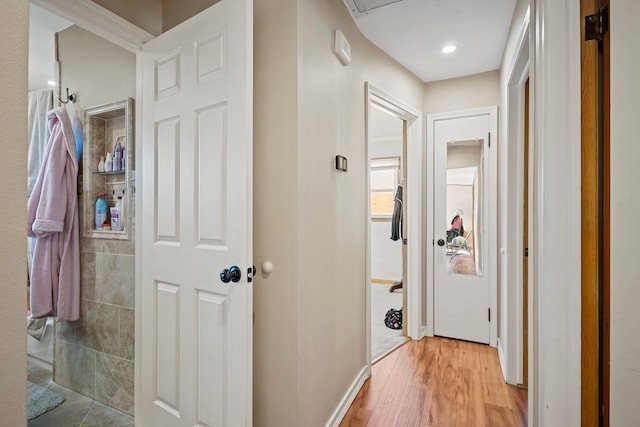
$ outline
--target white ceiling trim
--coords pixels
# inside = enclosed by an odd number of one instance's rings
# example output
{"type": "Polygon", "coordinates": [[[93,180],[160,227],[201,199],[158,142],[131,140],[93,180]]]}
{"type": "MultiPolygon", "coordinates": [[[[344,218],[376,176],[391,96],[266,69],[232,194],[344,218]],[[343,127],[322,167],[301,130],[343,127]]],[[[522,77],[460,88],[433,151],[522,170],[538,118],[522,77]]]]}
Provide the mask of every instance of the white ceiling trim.
{"type": "Polygon", "coordinates": [[[120,17],[103,7],[91,1],[81,0],[31,0],[31,2],[79,26],[86,30],[127,50],[135,53],[140,51],[144,43],[156,37],[121,17],[120,17]]]}

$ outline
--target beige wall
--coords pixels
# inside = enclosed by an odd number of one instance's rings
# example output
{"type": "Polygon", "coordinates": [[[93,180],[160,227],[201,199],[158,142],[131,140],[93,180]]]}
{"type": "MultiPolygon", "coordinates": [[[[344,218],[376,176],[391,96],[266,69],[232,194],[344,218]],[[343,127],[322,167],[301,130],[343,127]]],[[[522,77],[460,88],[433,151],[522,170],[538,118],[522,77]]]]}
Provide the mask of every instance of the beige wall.
{"type": "Polygon", "coordinates": [[[453,79],[431,82],[425,84],[425,92],[424,113],[426,114],[446,112],[497,105],[500,103],[500,77],[498,70],[453,79]]]}
{"type": "Polygon", "coordinates": [[[364,85],[366,81],[417,109],[424,104],[423,82],[375,47],[360,34],[341,0],[298,0],[298,8],[298,231],[298,343],[299,371],[298,392],[300,415],[297,425],[312,426],[324,425],[365,363],[365,230],[367,217],[365,211],[365,183],[366,169],[364,130],[364,85]],[[332,52],[333,34],[336,29],[342,30],[351,45],[352,63],[346,67],[341,65],[332,52]],[[347,156],[349,164],[349,171],[341,174],[333,169],[332,161],[336,154],[347,156]]]}
{"type": "Polygon", "coordinates": [[[68,87],[71,92],[77,92],[79,105],[83,108],[87,108],[106,103],[120,101],[129,97],[134,98],[136,93],[136,62],[135,55],[79,27],[74,25],[58,33],[58,53],[61,66],[61,86],[63,90],[68,87]]]}
{"type": "Polygon", "coordinates": [[[296,0],[255,0],[254,7],[254,239],[254,261],[258,269],[254,284],[254,417],[254,426],[296,426],[299,412],[297,387],[298,369],[298,335],[300,330],[297,323],[298,301],[298,216],[296,195],[298,190],[297,140],[297,40],[296,25],[297,7],[296,0]],[[274,266],[273,273],[266,277],[260,273],[262,261],[270,260],[274,266]]]}
{"type": "Polygon", "coordinates": [[[372,45],[359,33],[341,0],[255,0],[254,113],[254,258],[258,267],[263,260],[273,261],[274,271],[268,278],[258,274],[254,289],[255,328],[254,335],[254,422],[256,426],[324,425],[356,376],[365,365],[365,247],[364,232],[366,223],[365,206],[364,86],[365,80],[418,109],[424,104],[423,83],[372,45]],[[341,66],[331,51],[334,29],[342,29],[352,46],[352,64],[346,67],[341,66]],[[334,171],[332,163],[336,154],[346,155],[350,170],[345,174],[334,171]]]}
{"type": "Polygon", "coordinates": [[[3,102],[1,108],[0,145],[4,161],[0,173],[0,189],[3,196],[3,209],[0,233],[2,240],[0,247],[0,276],[2,280],[2,297],[0,301],[0,373],[0,426],[26,426],[26,285],[27,281],[26,250],[26,201],[27,123],[27,84],[28,2],[21,1],[4,3],[0,17],[0,49],[3,53],[3,63],[0,69],[0,79],[3,83],[3,94],[9,102],[3,102]]]}
{"type": "Polygon", "coordinates": [[[214,4],[218,3],[221,0],[191,0],[187,1],[181,0],[161,0],[162,6],[162,33],[202,11],[214,4]]]}
{"type": "Polygon", "coordinates": [[[162,0],[92,0],[96,3],[152,34],[157,35],[163,31],[162,19],[163,20],[162,0]]]}
{"type": "Polygon", "coordinates": [[[640,29],[637,25],[637,18],[640,14],[640,4],[635,0],[611,0],[611,191],[611,406],[611,426],[638,425],[638,396],[640,392],[640,341],[638,337],[640,289],[638,281],[637,241],[638,231],[632,225],[636,220],[630,213],[640,210],[640,193],[637,189],[638,173],[637,161],[640,156],[640,146],[637,142],[638,129],[637,124],[640,113],[640,87],[636,79],[640,73],[640,60],[636,54],[628,54],[634,50],[634,44],[640,37],[640,29]]]}

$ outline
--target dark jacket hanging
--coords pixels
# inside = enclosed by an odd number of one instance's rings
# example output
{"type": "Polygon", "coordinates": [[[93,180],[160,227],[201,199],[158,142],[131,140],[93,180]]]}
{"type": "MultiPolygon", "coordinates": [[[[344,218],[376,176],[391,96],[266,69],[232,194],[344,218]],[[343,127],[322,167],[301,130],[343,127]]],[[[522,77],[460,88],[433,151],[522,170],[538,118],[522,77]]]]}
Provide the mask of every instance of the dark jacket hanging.
{"type": "Polygon", "coordinates": [[[403,190],[402,185],[399,185],[396,192],[394,203],[394,209],[392,217],[391,228],[391,240],[396,241],[402,238],[402,219],[403,197],[403,190]]]}

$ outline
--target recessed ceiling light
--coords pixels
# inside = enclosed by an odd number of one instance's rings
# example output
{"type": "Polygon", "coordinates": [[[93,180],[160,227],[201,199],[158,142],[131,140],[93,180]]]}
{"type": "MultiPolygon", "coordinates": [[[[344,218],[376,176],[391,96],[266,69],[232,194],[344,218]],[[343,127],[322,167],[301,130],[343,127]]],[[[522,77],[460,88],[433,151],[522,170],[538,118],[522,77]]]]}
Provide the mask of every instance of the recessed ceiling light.
{"type": "Polygon", "coordinates": [[[48,83],[48,85],[52,86],[56,86],[56,82],[54,80],[50,80],[46,82],[48,83]]]}
{"type": "Polygon", "coordinates": [[[444,53],[446,54],[454,52],[457,48],[455,45],[448,45],[442,48],[442,53],[444,53]]]}

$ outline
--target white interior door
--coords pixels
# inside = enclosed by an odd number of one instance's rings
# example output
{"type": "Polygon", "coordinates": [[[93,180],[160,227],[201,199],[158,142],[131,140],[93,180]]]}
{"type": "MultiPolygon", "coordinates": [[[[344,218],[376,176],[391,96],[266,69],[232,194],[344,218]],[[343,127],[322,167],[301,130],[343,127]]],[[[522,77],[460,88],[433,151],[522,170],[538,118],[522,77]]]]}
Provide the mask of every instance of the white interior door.
{"type": "Polygon", "coordinates": [[[143,138],[141,178],[142,214],[137,219],[142,231],[142,283],[140,367],[141,401],[137,406],[137,426],[250,426],[252,422],[252,290],[247,270],[252,263],[252,192],[252,0],[224,0],[147,43],[143,50],[143,138]],[[242,274],[239,281],[221,282],[220,272],[236,265],[242,274]]]}
{"type": "Polygon", "coordinates": [[[490,344],[490,326],[489,312],[491,296],[490,279],[490,210],[489,137],[491,118],[489,113],[471,113],[467,114],[456,114],[433,120],[434,162],[434,275],[433,322],[435,335],[490,344]],[[452,229],[460,230],[459,236],[454,232],[447,232],[452,229]]]}

